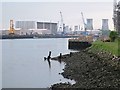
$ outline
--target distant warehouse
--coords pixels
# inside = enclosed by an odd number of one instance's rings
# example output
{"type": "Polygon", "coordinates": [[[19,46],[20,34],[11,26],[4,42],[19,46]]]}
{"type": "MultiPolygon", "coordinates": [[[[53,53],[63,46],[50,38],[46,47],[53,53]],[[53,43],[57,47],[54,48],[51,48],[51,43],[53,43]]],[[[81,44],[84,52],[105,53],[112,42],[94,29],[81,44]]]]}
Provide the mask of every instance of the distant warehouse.
{"type": "Polygon", "coordinates": [[[58,26],[57,28],[57,23],[51,22],[45,22],[31,21],[16,21],[15,26],[16,29],[21,29],[19,30],[23,33],[21,34],[29,34],[27,33],[31,34],[29,33],[35,34],[33,33],[44,34],[57,34],[57,30],[58,26]]]}
{"type": "Polygon", "coordinates": [[[37,29],[46,29],[51,31],[51,34],[57,34],[57,23],[49,22],[37,22],[37,29]]]}
{"type": "Polygon", "coordinates": [[[35,29],[35,21],[16,21],[15,26],[16,28],[25,29],[25,30],[28,29],[35,29]]]}

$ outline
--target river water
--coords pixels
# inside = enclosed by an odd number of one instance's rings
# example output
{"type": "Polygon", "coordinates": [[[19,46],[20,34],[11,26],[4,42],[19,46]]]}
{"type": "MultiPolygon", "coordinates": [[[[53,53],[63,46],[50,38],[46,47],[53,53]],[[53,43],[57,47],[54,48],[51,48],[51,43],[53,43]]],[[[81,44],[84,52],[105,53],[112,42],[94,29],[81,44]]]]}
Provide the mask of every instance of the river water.
{"type": "Polygon", "coordinates": [[[67,82],[74,83],[76,82],[63,78],[63,76],[58,74],[64,71],[62,69],[64,68],[65,64],[64,62],[60,63],[57,61],[51,61],[50,66],[48,62],[43,59],[45,58],[43,57],[48,56],[48,52],[51,51],[52,53],[52,57],[57,56],[61,53],[65,54],[71,52],[71,50],[68,50],[68,39],[62,38],[58,38],[60,39],[53,38],[55,39],[26,39],[2,40],[2,88],[45,88],[49,87],[53,84],[61,82],[67,82]]]}

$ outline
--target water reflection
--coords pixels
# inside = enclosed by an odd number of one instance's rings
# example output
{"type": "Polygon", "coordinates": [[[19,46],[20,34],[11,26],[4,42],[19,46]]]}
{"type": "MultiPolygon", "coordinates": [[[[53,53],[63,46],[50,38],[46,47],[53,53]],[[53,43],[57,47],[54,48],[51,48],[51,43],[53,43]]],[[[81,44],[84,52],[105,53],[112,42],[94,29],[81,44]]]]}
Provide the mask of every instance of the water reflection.
{"type": "Polygon", "coordinates": [[[47,60],[48,62],[50,70],[51,68],[51,63],[49,59],[47,60]]]}
{"type": "MultiPolygon", "coordinates": [[[[62,58],[60,58],[60,56],[58,56],[58,61],[54,61],[54,60],[52,61],[51,59],[48,59],[48,58],[44,57],[44,61],[47,61],[48,63],[50,71],[52,71],[54,69],[55,69],[54,66],[52,68],[51,65],[53,63],[53,65],[54,65],[54,62],[59,62],[60,64],[59,64],[61,68],[61,64],[63,66],[64,65],[64,67],[61,69],[62,71],[57,74],[60,75],[61,77],[58,82],[55,83],[53,83],[49,87],[52,85],[57,83],[70,83],[72,86],[73,84],[77,83],[73,80],[65,78],[60,74],[65,71],[63,71],[65,67],[66,64],[64,62],[62,62],[62,58]]],[[[51,72],[50,73],[51,73],[51,72]]]]}
{"type": "Polygon", "coordinates": [[[61,65],[61,59],[60,59],[58,61],[61,65]]]}
{"type": "Polygon", "coordinates": [[[50,69],[51,69],[51,63],[50,59],[49,59],[45,57],[44,56],[44,61],[48,60],[47,61],[50,69]]]}

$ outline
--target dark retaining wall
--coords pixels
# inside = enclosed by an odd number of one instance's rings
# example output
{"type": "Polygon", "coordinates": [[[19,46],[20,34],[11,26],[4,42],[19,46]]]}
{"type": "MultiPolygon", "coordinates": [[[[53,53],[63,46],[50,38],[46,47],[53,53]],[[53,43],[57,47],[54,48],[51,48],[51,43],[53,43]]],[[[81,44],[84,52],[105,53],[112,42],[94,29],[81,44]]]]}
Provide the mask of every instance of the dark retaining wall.
{"type": "Polygon", "coordinates": [[[87,48],[91,46],[92,44],[86,41],[67,41],[69,42],[68,45],[68,49],[72,49],[79,50],[87,48]]]}
{"type": "Polygon", "coordinates": [[[0,38],[1,39],[20,39],[29,38],[33,38],[33,35],[2,35],[0,38]]]}

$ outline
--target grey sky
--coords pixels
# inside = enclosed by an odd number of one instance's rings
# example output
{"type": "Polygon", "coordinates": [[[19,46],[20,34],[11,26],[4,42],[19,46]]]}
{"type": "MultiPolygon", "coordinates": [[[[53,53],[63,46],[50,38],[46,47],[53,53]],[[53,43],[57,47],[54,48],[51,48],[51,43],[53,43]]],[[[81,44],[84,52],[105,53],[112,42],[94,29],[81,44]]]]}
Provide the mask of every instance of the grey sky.
{"type": "MultiPolygon", "coordinates": [[[[15,21],[20,20],[29,20],[46,21],[56,21],[54,22],[60,21],[60,16],[59,12],[62,11],[64,22],[65,24],[70,25],[77,25],[81,24],[82,26],[81,12],[83,12],[85,18],[93,18],[94,20],[94,27],[97,28],[101,28],[101,19],[104,18],[108,18],[109,20],[109,24],[111,29],[113,27],[112,22],[113,4],[112,2],[5,2],[5,0],[3,0],[4,2],[2,4],[2,17],[3,21],[2,26],[3,28],[8,29],[9,27],[9,20],[12,19],[15,21]]],[[[108,0],[111,1],[113,0],[108,0]]],[[[99,1],[101,0],[97,0],[99,1]]]]}

